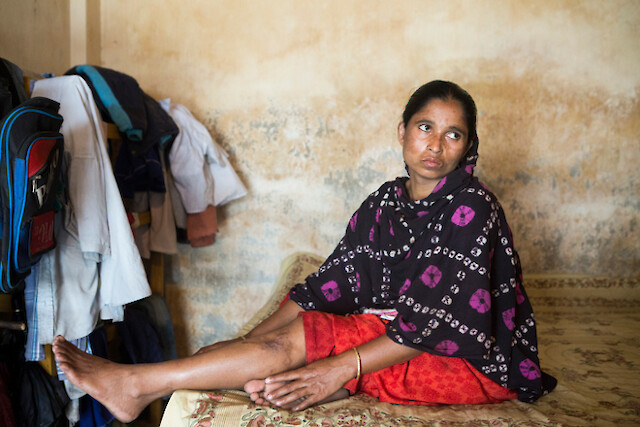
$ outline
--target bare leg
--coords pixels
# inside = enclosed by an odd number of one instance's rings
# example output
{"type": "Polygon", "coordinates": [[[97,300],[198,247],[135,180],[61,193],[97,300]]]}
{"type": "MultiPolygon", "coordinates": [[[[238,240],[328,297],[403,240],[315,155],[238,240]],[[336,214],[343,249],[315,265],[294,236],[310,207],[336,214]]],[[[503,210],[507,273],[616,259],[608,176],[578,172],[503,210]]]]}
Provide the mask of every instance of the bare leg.
{"type": "Polygon", "coordinates": [[[101,358],[84,353],[61,337],[56,337],[53,343],[53,352],[60,367],[70,381],[105,405],[118,420],[126,422],[133,420],[152,401],[179,389],[241,389],[250,380],[297,368],[304,365],[305,357],[304,331],[301,319],[297,319],[289,324],[275,331],[244,341],[234,342],[213,350],[181,359],[159,363],[130,365],[117,364],[101,358]]]}
{"type": "MultiPolygon", "coordinates": [[[[271,383],[267,384],[264,380],[251,380],[245,384],[244,390],[249,394],[251,400],[257,404],[263,406],[276,406],[267,397],[270,392],[271,391],[276,389],[283,385],[283,383],[271,383]]],[[[347,389],[342,388],[322,401],[318,402],[318,404],[327,403],[348,397],[349,393],[347,389]]],[[[285,409],[291,408],[297,405],[302,399],[299,399],[284,406],[285,409]]]]}

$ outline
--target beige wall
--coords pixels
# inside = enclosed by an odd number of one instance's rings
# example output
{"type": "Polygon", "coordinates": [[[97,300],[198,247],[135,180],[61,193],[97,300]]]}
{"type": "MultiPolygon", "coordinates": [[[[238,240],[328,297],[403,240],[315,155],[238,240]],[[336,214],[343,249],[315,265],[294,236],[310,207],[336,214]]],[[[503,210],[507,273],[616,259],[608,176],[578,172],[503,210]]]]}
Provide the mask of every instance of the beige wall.
{"type": "Polygon", "coordinates": [[[52,0],[48,1],[40,0],[0,0],[0,57],[15,63],[26,71],[42,72],[49,71],[62,74],[67,68],[70,61],[69,36],[70,32],[69,17],[69,0],[52,0]]]}
{"type": "MultiPolygon", "coordinates": [[[[168,293],[182,354],[206,343],[233,335],[266,300],[284,257],[299,250],[328,254],[342,234],[348,218],[364,197],[383,181],[403,172],[395,132],[404,103],[414,88],[436,77],[456,81],[472,93],[479,107],[480,158],[478,175],[499,197],[507,213],[527,275],[544,274],[639,276],[640,248],[637,242],[640,216],[640,106],[640,4],[636,1],[408,1],[324,2],[233,0],[168,0],[163,2],[111,0],[100,2],[98,11],[87,13],[88,58],[135,77],[143,89],[158,100],[167,97],[188,107],[224,146],[251,194],[221,209],[220,231],[216,245],[203,249],[184,248],[169,260],[168,293]]],[[[62,72],[68,68],[72,41],[65,40],[65,23],[82,21],[72,14],[83,1],[57,2],[2,0],[0,55],[32,70],[62,72]],[[56,36],[48,39],[15,25],[19,13],[40,16],[43,8],[55,9],[48,30],[56,36]],[[25,49],[13,46],[18,34],[25,49]]]]}

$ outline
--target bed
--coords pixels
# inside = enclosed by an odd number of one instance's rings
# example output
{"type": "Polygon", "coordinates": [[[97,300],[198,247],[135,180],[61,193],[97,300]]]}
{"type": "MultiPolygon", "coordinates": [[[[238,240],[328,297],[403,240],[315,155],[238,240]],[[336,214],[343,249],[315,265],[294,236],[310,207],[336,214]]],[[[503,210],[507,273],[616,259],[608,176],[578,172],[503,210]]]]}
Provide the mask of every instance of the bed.
{"type": "MultiPolygon", "coordinates": [[[[625,426],[640,425],[640,341],[637,336],[640,326],[640,278],[546,277],[526,277],[526,288],[536,312],[542,367],[560,381],[556,389],[533,404],[513,401],[490,405],[460,405],[425,407],[388,404],[364,395],[355,395],[346,399],[295,412],[258,406],[252,403],[244,392],[219,390],[213,391],[181,390],[173,393],[162,418],[161,427],[191,426],[196,427],[239,426],[523,426],[589,426],[608,425],[625,426]]],[[[324,261],[322,257],[309,253],[296,253],[284,260],[276,287],[269,301],[239,333],[245,333],[274,311],[291,286],[301,281],[324,261]]]]}

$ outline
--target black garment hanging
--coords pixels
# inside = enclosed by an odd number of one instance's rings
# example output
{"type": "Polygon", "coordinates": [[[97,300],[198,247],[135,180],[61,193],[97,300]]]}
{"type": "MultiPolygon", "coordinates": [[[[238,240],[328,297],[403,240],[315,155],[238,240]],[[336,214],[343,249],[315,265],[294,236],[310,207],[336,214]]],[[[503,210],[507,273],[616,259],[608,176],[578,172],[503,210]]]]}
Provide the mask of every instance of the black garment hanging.
{"type": "Polygon", "coordinates": [[[8,112],[28,99],[24,86],[22,70],[16,65],[5,59],[0,58],[0,119],[4,117],[8,112]]]}
{"type": "Polygon", "coordinates": [[[65,408],[70,400],[62,382],[51,376],[46,373],[39,363],[34,362],[25,363],[20,383],[19,402],[21,408],[21,413],[19,417],[20,425],[27,426],[50,427],[64,427],[68,426],[68,420],[65,414],[65,408]]]}
{"type": "MultiPolygon", "coordinates": [[[[37,427],[68,427],[68,420],[65,414],[65,408],[70,400],[62,382],[55,377],[49,375],[38,362],[25,362],[24,353],[26,338],[26,330],[19,328],[0,328],[0,364],[6,367],[7,375],[2,375],[2,380],[8,388],[7,394],[13,409],[13,419],[16,426],[37,427]]],[[[24,295],[21,291],[11,295],[12,312],[11,317],[11,324],[26,324],[26,318],[24,306],[24,295]]],[[[0,417],[1,426],[10,426],[11,415],[4,412],[4,403],[1,407],[3,413],[0,417]]]]}

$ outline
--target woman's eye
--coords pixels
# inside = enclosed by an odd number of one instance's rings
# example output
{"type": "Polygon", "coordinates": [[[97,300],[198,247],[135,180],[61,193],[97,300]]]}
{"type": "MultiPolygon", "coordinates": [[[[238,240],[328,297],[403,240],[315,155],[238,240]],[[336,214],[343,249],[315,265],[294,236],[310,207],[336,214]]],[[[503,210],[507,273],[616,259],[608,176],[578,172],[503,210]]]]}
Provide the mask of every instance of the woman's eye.
{"type": "Polygon", "coordinates": [[[447,135],[450,139],[457,140],[458,140],[462,137],[461,136],[459,133],[455,132],[448,132],[447,135]]]}
{"type": "Polygon", "coordinates": [[[424,131],[428,131],[430,129],[430,125],[426,124],[421,124],[418,126],[420,130],[424,131]]]}

